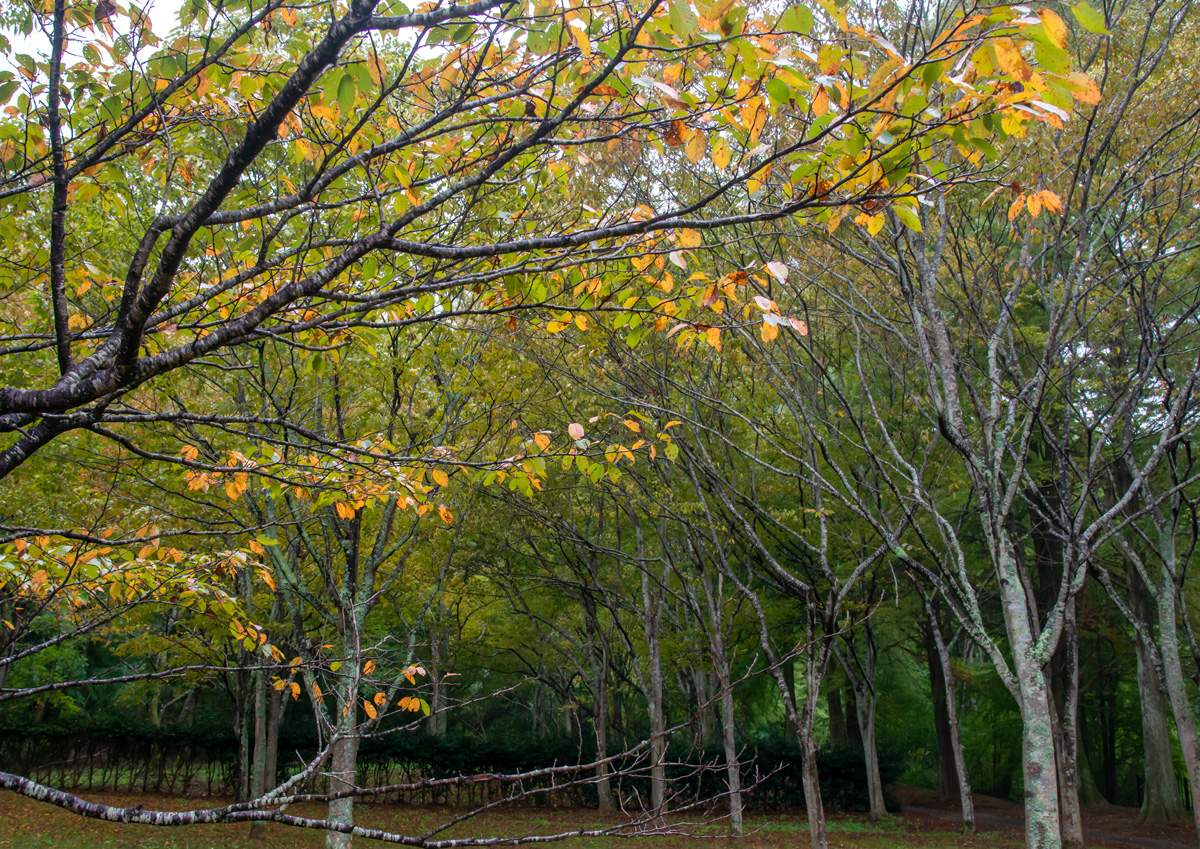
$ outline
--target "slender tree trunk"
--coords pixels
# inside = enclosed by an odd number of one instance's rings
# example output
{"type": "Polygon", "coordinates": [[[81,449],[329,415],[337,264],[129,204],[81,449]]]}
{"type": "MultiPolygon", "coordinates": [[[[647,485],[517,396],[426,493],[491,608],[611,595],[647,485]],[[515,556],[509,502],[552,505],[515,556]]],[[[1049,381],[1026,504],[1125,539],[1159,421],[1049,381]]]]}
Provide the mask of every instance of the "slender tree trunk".
{"type": "Polygon", "coordinates": [[[929,623],[922,623],[922,633],[930,682],[932,709],[939,767],[939,792],[946,797],[959,794],[959,780],[957,771],[955,754],[952,749],[950,724],[948,710],[948,697],[945,671],[934,640],[933,629],[929,623]]]}
{"type": "MultiPolygon", "coordinates": [[[[603,761],[608,757],[607,746],[608,714],[608,697],[605,671],[602,667],[595,684],[593,704],[593,720],[597,751],[597,760],[603,761]]],[[[600,761],[595,769],[598,797],[598,808],[601,813],[611,813],[615,808],[612,793],[609,764],[600,761]]]]}
{"type": "MultiPolygon", "coordinates": [[[[785,683],[794,700],[795,697],[795,682],[796,678],[794,661],[788,661],[783,664],[782,671],[785,683]]],[[[784,740],[791,739],[796,735],[798,730],[793,722],[791,713],[785,709],[784,712],[784,740]]]]}
{"type": "Polygon", "coordinates": [[[840,686],[828,686],[826,696],[830,730],[830,741],[836,745],[849,745],[849,737],[840,686]]]}
{"type": "Polygon", "coordinates": [[[857,720],[863,740],[869,799],[869,818],[871,822],[878,822],[886,813],[882,782],[880,773],[875,733],[876,698],[872,691],[865,687],[856,696],[856,708],[857,720]]]}
{"type": "Polygon", "coordinates": [[[1063,653],[1064,673],[1062,683],[1066,692],[1057,695],[1058,718],[1055,729],[1058,775],[1060,788],[1061,828],[1064,845],[1073,849],[1083,849],[1084,843],[1079,794],[1078,745],[1078,692],[1079,686],[1078,635],[1076,625],[1076,599],[1069,598],[1064,616],[1064,627],[1060,647],[1063,653]]]}
{"type": "MultiPolygon", "coordinates": [[[[253,677],[254,695],[254,728],[252,776],[250,794],[251,799],[259,799],[267,792],[268,734],[268,701],[266,676],[260,669],[255,672],[253,677]]],[[[266,839],[266,823],[261,821],[251,822],[249,833],[250,839],[266,839]]]]}
{"type": "MultiPolygon", "coordinates": [[[[1138,818],[1138,822],[1160,822],[1182,818],[1183,812],[1179,789],[1176,779],[1167,706],[1162,684],[1149,649],[1143,640],[1135,632],[1134,643],[1137,664],[1137,675],[1142,717],[1145,794],[1138,818]]],[[[1135,569],[1129,570],[1130,609],[1147,630],[1151,630],[1154,617],[1152,596],[1135,569]]]]}
{"type": "Polygon", "coordinates": [[[927,645],[932,644],[934,652],[933,662],[939,668],[944,698],[943,707],[946,717],[948,744],[951,754],[957,792],[959,797],[964,831],[972,835],[976,829],[973,806],[973,795],[967,771],[964,751],[961,742],[956,700],[956,689],[950,659],[949,650],[941,634],[941,629],[933,606],[926,599],[926,609],[929,621],[926,625],[927,645]]]}
{"type": "MultiPolygon", "coordinates": [[[[1190,788],[1194,799],[1200,784],[1200,744],[1198,740],[1194,715],[1188,697],[1182,664],[1176,620],[1176,590],[1172,574],[1167,574],[1165,570],[1158,598],[1158,618],[1163,674],[1188,775],[1190,788]]],[[[1200,804],[1193,804],[1193,813],[1200,835],[1200,804]]],[[[1173,549],[1173,538],[1170,543],[1173,549]]]]}
{"type": "Polygon", "coordinates": [[[1025,832],[1027,849],[1058,849],[1062,846],[1052,706],[1041,658],[1037,657],[1028,597],[1020,577],[1011,541],[1005,528],[997,528],[999,584],[1006,630],[1011,648],[1019,696],[1018,700],[1023,730],[1022,762],[1025,791],[1025,832]]]}
{"type": "Polygon", "coordinates": [[[876,692],[875,687],[876,652],[870,620],[863,622],[864,638],[863,651],[859,654],[851,636],[845,639],[846,651],[834,650],[851,686],[854,697],[856,724],[862,744],[868,791],[870,822],[877,822],[886,815],[882,782],[879,770],[878,755],[875,733],[876,692]]]}
{"type": "MultiPolygon", "coordinates": [[[[430,660],[429,680],[431,686],[430,715],[426,721],[427,732],[433,737],[443,737],[446,731],[446,722],[443,663],[448,647],[443,644],[444,637],[441,617],[430,627],[430,660]]],[[[440,611],[444,616],[446,612],[439,602],[440,611]]]]}
{"type": "Polygon", "coordinates": [[[734,700],[731,681],[727,664],[718,664],[718,677],[721,688],[721,695],[719,701],[720,718],[725,758],[729,799],[730,833],[732,837],[739,838],[744,835],[743,804],[741,786],[740,759],[737,747],[735,733],[734,700]]]}
{"type": "Polygon", "coordinates": [[[813,719],[815,719],[815,697],[806,694],[804,715],[800,723],[799,741],[802,757],[802,783],[805,799],[806,813],[809,823],[811,846],[815,849],[828,849],[828,839],[816,759],[818,749],[813,734],[813,719]]]}
{"type": "Polygon", "coordinates": [[[237,691],[235,699],[235,730],[238,740],[238,780],[236,794],[236,799],[240,802],[249,800],[251,788],[251,743],[253,726],[252,713],[253,708],[252,675],[244,668],[237,673],[237,691]]]}
{"type": "MultiPolygon", "coordinates": [[[[652,590],[650,576],[643,567],[642,574],[643,615],[645,635],[647,640],[649,671],[647,699],[647,706],[651,740],[650,748],[651,764],[651,809],[662,814],[666,796],[666,782],[665,765],[667,745],[663,706],[663,678],[659,638],[661,616],[660,607],[661,599],[652,590]]],[[[641,545],[641,536],[639,527],[639,548],[641,545]]]]}
{"type": "Polygon", "coordinates": [[[278,786],[278,757],[280,733],[283,716],[286,709],[286,700],[283,693],[272,688],[270,692],[270,698],[268,716],[267,757],[265,773],[266,779],[264,786],[268,792],[278,786]]]}
{"type": "Polygon", "coordinates": [[[713,708],[709,703],[711,696],[711,690],[709,684],[709,673],[697,665],[693,670],[693,679],[699,716],[699,743],[702,748],[711,747],[715,741],[715,726],[713,714],[713,708]]]}
{"type": "MultiPolygon", "coordinates": [[[[338,710],[344,712],[336,726],[342,735],[333,745],[331,761],[329,787],[330,793],[351,790],[356,787],[357,757],[359,742],[357,731],[357,701],[352,681],[341,686],[338,710]]],[[[329,802],[327,818],[332,822],[352,825],[354,821],[354,796],[350,796],[329,802]]],[[[326,849],[349,849],[352,844],[352,835],[328,830],[326,834],[326,849]]]]}

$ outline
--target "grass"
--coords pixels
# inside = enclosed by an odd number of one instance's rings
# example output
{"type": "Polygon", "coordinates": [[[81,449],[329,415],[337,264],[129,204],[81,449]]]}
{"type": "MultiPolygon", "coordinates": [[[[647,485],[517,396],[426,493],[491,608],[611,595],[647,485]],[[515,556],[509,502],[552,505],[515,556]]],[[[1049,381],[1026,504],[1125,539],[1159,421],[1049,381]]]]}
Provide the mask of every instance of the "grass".
{"type": "MultiPolygon", "coordinates": [[[[299,849],[320,849],[324,833],[269,824],[267,841],[250,841],[246,825],[211,825],[169,829],[86,820],[68,812],[0,791],[0,849],[257,849],[283,847],[299,849]]],[[[1023,843],[1014,832],[986,832],[970,839],[956,832],[952,823],[926,821],[903,814],[873,825],[860,815],[839,815],[829,819],[830,843],[838,849],[1018,849],[1023,843]]],[[[492,813],[446,831],[441,837],[551,833],[598,827],[620,821],[602,819],[593,811],[531,808],[492,813]]],[[[808,824],[802,812],[749,815],[747,822],[748,836],[737,845],[759,849],[802,849],[808,845],[808,824]]],[[[358,824],[412,834],[422,833],[453,813],[453,809],[394,805],[365,805],[358,807],[358,824]]],[[[676,849],[726,843],[724,822],[688,827],[688,834],[659,835],[640,839],[639,844],[646,849],[676,849]]],[[[140,803],[159,810],[188,809],[205,803],[190,799],[105,796],[96,800],[125,806],[140,803]]],[[[629,839],[608,836],[568,838],[556,844],[566,849],[629,849],[629,839]]],[[[320,809],[293,809],[293,812],[319,816],[320,809]]],[[[357,841],[360,846],[381,845],[372,841],[357,841]]]]}

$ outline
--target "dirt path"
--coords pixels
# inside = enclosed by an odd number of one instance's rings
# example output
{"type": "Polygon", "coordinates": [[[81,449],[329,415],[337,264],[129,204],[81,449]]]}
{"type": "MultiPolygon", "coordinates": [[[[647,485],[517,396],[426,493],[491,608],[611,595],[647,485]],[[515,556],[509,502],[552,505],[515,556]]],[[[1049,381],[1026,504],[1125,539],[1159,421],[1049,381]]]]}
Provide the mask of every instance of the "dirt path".
{"type": "MultiPolygon", "coordinates": [[[[1096,843],[1108,846],[1131,847],[1138,849],[1196,849],[1196,845],[1181,842],[1167,838],[1158,838],[1116,833],[1100,830],[1085,825],[1084,832],[1085,840],[1090,844],[1096,843]]],[[[1009,829],[1020,831],[1024,826],[1023,817],[1004,816],[987,812],[979,812],[976,817],[977,828],[994,829],[1009,829]]],[[[949,822],[958,822],[961,816],[959,812],[914,806],[905,806],[903,813],[932,817],[949,822]]]]}
{"type": "MultiPolygon", "coordinates": [[[[1083,814],[1085,839],[1089,845],[1097,844],[1135,849],[1196,849],[1197,845],[1190,823],[1176,823],[1148,825],[1136,823],[1137,810],[1105,805],[1085,807],[1083,814]]],[[[915,788],[898,786],[890,789],[902,805],[902,814],[936,819],[943,822],[960,822],[961,811],[954,802],[931,791],[915,788]]],[[[1023,831],[1024,817],[1020,806],[1012,801],[984,796],[976,796],[976,823],[978,828],[1023,831]]]]}

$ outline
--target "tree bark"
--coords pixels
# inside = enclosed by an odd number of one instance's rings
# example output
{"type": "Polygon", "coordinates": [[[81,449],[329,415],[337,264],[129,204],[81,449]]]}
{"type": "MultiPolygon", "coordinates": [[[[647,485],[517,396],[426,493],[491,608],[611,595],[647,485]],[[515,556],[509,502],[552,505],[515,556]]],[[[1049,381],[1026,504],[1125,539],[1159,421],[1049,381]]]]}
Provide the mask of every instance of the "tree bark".
{"type": "MultiPolygon", "coordinates": [[[[253,680],[254,692],[254,723],[253,762],[250,795],[254,800],[260,798],[267,792],[268,736],[268,706],[267,683],[265,674],[259,669],[254,674],[253,680]]],[[[256,821],[251,823],[249,833],[251,839],[266,839],[266,822],[256,821]]]]}
{"type": "Polygon", "coordinates": [[[1072,849],[1083,849],[1084,845],[1079,793],[1078,740],[1078,693],[1079,687],[1078,634],[1076,626],[1076,601],[1073,597],[1067,600],[1064,618],[1064,628],[1060,643],[1062,662],[1064,666],[1061,684],[1065,692],[1056,695],[1057,721],[1055,726],[1057,767],[1060,791],[1061,829],[1064,845],[1072,849]]]}
{"type": "Polygon", "coordinates": [[[597,763],[595,770],[598,798],[598,808],[601,813],[611,813],[615,809],[609,773],[609,765],[603,761],[607,758],[608,700],[606,673],[602,667],[594,684],[593,697],[593,721],[597,752],[597,763]]]}
{"type": "Polygon", "coordinates": [[[934,639],[932,626],[926,621],[921,628],[925,651],[929,677],[936,745],[938,753],[939,792],[945,796],[957,795],[959,791],[959,780],[956,764],[955,754],[952,748],[948,707],[947,678],[934,639]]]}
{"type": "MultiPolygon", "coordinates": [[[[352,677],[349,682],[340,687],[338,710],[342,712],[336,727],[341,735],[333,744],[329,777],[329,792],[337,792],[356,789],[357,756],[359,741],[357,731],[357,701],[352,677]]],[[[331,822],[350,825],[354,824],[354,796],[350,796],[329,802],[327,817],[331,822]]],[[[326,831],[326,849],[350,849],[353,835],[332,831],[326,831]]]]}
{"type": "Polygon", "coordinates": [[[731,837],[740,838],[744,833],[743,804],[741,788],[740,759],[737,747],[735,733],[734,701],[731,681],[727,664],[720,664],[718,668],[718,678],[722,689],[719,701],[723,744],[725,757],[729,800],[730,831],[731,837]]]}
{"type": "MultiPolygon", "coordinates": [[[[647,707],[651,741],[650,745],[651,767],[651,809],[657,813],[663,813],[666,796],[666,780],[665,765],[667,745],[663,706],[663,678],[659,637],[661,614],[660,606],[662,601],[658,594],[652,591],[651,581],[643,560],[641,580],[642,585],[644,630],[647,642],[649,671],[647,699],[647,707]]],[[[638,533],[639,550],[642,545],[640,527],[638,533]]]]}
{"type": "Polygon", "coordinates": [[[1052,706],[1044,671],[1044,659],[1037,656],[1028,596],[1020,578],[1010,537],[1004,528],[996,527],[994,531],[998,550],[997,567],[1005,625],[1012,653],[1023,732],[1022,762],[1025,791],[1025,836],[1027,849],[1058,849],[1062,845],[1052,706]]]}
{"type": "MultiPolygon", "coordinates": [[[[1134,633],[1134,644],[1137,663],[1137,676],[1142,718],[1145,793],[1137,822],[1161,822],[1178,819],[1184,815],[1175,773],[1167,704],[1163,692],[1163,686],[1147,645],[1134,633]]],[[[1153,627],[1154,613],[1152,595],[1134,568],[1129,568],[1130,607],[1147,631],[1153,627]]]]}
{"type": "Polygon", "coordinates": [[[944,699],[943,706],[946,717],[948,744],[951,754],[956,789],[959,797],[964,831],[972,835],[976,829],[973,806],[973,795],[966,766],[965,755],[961,742],[956,700],[956,691],[948,648],[942,636],[941,629],[935,610],[929,600],[925,597],[925,604],[928,620],[926,624],[927,646],[932,644],[934,655],[933,661],[939,670],[944,699]]]}
{"type": "MultiPolygon", "coordinates": [[[[1163,673],[1193,796],[1200,785],[1200,749],[1194,716],[1188,697],[1182,665],[1176,620],[1176,589],[1173,574],[1164,574],[1158,598],[1158,615],[1163,673]]],[[[1193,804],[1193,815],[1200,835],[1200,804],[1193,804]]],[[[1173,537],[1168,543],[1173,551],[1174,543],[1173,537]]]]}

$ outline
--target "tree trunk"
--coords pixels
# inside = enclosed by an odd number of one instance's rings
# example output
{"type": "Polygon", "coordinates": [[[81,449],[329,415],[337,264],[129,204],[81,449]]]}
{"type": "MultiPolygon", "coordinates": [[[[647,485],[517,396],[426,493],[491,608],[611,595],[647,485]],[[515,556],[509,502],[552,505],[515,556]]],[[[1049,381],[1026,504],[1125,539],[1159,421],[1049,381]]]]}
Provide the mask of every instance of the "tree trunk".
{"type": "Polygon", "coordinates": [[[849,738],[845,713],[843,708],[841,687],[837,686],[829,686],[826,697],[830,731],[830,742],[836,745],[848,745],[849,738]]]}
{"type": "Polygon", "coordinates": [[[740,761],[735,734],[734,700],[731,681],[727,664],[722,663],[718,667],[718,678],[722,689],[719,701],[723,744],[725,756],[729,799],[730,833],[732,837],[739,838],[744,835],[743,804],[741,788],[740,761]]]}
{"type": "MultiPolygon", "coordinates": [[[[1183,810],[1175,773],[1169,722],[1162,684],[1147,646],[1135,631],[1134,642],[1137,665],[1137,675],[1142,717],[1145,794],[1137,822],[1161,822],[1182,818],[1183,810]]],[[[1151,632],[1154,615],[1152,595],[1134,568],[1129,568],[1130,607],[1147,631],[1151,632]]]]}
{"type": "Polygon", "coordinates": [[[931,643],[934,652],[932,662],[938,668],[944,699],[942,706],[946,717],[947,744],[950,750],[952,771],[955,775],[955,787],[959,797],[964,831],[972,835],[976,829],[973,807],[973,795],[970,785],[959,730],[955,686],[948,648],[942,636],[934,607],[926,600],[927,621],[925,629],[928,647],[931,643]]]}
{"type": "MultiPolygon", "coordinates": [[[[795,697],[795,665],[794,661],[788,661],[783,664],[782,671],[785,683],[794,700],[795,697]]],[[[796,735],[798,730],[792,721],[792,716],[790,712],[784,709],[784,739],[791,739],[796,735]]]]}
{"type": "Polygon", "coordinates": [[[957,795],[959,791],[959,782],[955,754],[952,748],[950,724],[948,709],[949,699],[946,674],[934,639],[932,626],[928,623],[923,623],[921,629],[924,642],[930,685],[935,736],[938,755],[939,792],[945,796],[957,795]]]}
{"type": "MultiPolygon", "coordinates": [[[[357,710],[356,695],[351,682],[344,685],[337,709],[344,712],[336,726],[342,736],[333,744],[329,785],[330,793],[356,789],[357,756],[359,743],[357,731],[357,710]]],[[[354,825],[354,796],[332,800],[328,806],[328,819],[334,823],[354,825]]],[[[326,849],[349,849],[352,844],[352,835],[334,831],[326,831],[326,849]]]]}
{"type": "Polygon", "coordinates": [[[608,722],[606,672],[601,668],[594,690],[593,707],[593,720],[597,751],[596,757],[598,762],[595,769],[598,797],[598,808],[601,813],[611,813],[614,809],[614,804],[609,773],[609,765],[603,761],[608,757],[607,748],[607,736],[608,722]]]}
{"type": "Polygon", "coordinates": [[[799,741],[802,753],[802,782],[805,798],[806,812],[809,822],[811,849],[828,849],[828,839],[816,759],[818,749],[813,734],[821,684],[827,664],[828,649],[823,646],[819,649],[810,648],[806,658],[805,671],[805,694],[803,714],[799,718],[799,741]],[[821,655],[819,659],[813,656],[814,651],[821,655]]]}
{"type": "Polygon", "coordinates": [[[1064,845],[1072,849],[1083,849],[1084,845],[1079,794],[1078,745],[1078,692],[1079,686],[1078,635],[1076,625],[1076,601],[1073,597],[1067,600],[1060,648],[1064,666],[1062,680],[1064,692],[1056,695],[1058,717],[1055,728],[1057,765],[1060,790],[1061,829],[1064,845]]]}
{"type": "MultiPolygon", "coordinates": [[[[268,736],[268,701],[266,675],[260,670],[256,671],[253,678],[254,694],[254,723],[253,762],[250,792],[250,798],[259,799],[267,792],[268,736]]],[[[251,822],[249,833],[251,839],[266,839],[266,823],[262,821],[251,822]]]]}
{"type": "Polygon", "coordinates": [[[1023,732],[1022,762],[1025,791],[1025,833],[1027,849],[1058,849],[1062,844],[1061,836],[1052,708],[1042,661],[1037,655],[1028,598],[1019,574],[1011,541],[1005,528],[997,528],[998,561],[997,568],[1005,625],[1012,653],[1023,732]]]}
{"type": "Polygon", "coordinates": [[[875,713],[876,699],[873,691],[866,687],[856,693],[856,706],[857,720],[863,741],[869,800],[869,818],[871,822],[878,822],[886,813],[881,776],[879,770],[878,754],[875,736],[875,713]]]}
{"type": "Polygon", "coordinates": [[[251,712],[253,705],[251,688],[253,679],[245,668],[237,673],[237,688],[235,698],[235,730],[238,740],[238,779],[235,799],[239,802],[247,801],[250,797],[251,785],[251,746],[252,724],[251,712]]]}
{"type": "MultiPolygon", "coordinates": [[[[1163,673],[1193,796],[1200,787],[1200,749],[1194,716],[1188,697],[1182,665],[1176,621],[1176,589],[1173,576],[1165,570],[1158,598],[1158,617],[1163,673]]],[[[1193,804],[1193,813],[1200,835],[1200,804],[1193,804]]],[[[1173,550],[1173,538],[1170,543],[1173,550]]]]}
{"type": "MultiPolygon", "coordinates": [[[[665,765],[667,745],[663,706],[663,678],[659,640],[661,599],[652,590],[650,576],[644,567],[642,573],[642,589],[644,613],[644,628],[647,641],[649,670],[647,706],[651,740],[650,746],[651,766],[651,809],[657,813],[662,813],[666,797],[666,782],[665,765]]],[[[639,546],[641,546],[641,535],[639,527],[639,546]]]]}

